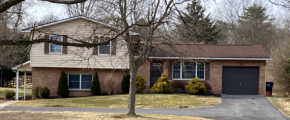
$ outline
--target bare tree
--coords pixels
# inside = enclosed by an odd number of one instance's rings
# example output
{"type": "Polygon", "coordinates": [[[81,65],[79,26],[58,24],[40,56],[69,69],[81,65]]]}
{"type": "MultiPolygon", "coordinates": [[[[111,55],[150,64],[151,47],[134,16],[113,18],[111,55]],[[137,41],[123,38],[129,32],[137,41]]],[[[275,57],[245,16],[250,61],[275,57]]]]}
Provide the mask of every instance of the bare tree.
{"type": "MultiPolygon", "coordinates": [[[[157,31],[163,28],[168,28],[165,26],[170,26],[170,17],[173,13],[178,14],[179,8],[178,6],[184,4],[186,0],[182,1],[166,0],[155,0],[151,1],[145,0],[105,0],[98,3],[98,7],[108,14],[108,18],[114,23],[109,29],[116,33],[111,39],[107,39],[100,43],[92,43],[92,41],[86,41],[75,38],[69,37],[78,42],[65,42],[52,40],[45,38],[37,37],[31,41],[26,41],[17,39],[11,40],[8,39],[0,41],[0,45],[30,45],[43,42],[56,44],[59,45],[81,47],[92,48],[97,46],[109,44],[110,42],[115,40],[119,37],[123,38],[126,43],[129,61],[131,79],[130,80],[130,86],[128,106],[128,111],[127,115],[136,116],[135,109],[136,82],[137,71],[140,66],[146,61],[154,47],[154,42],[158,35],[157,31]],[[136,33],[131,33],[130,29],[135,26],[143,27],[141,29],[147,29],[146,31],[139,35],[141,37],[131,37],[132,34],[138,35],[136,33]],[[142,18],[145,20],[142,22],[138,22],[142,18]]],[[[32,29],[32,35],[36,30],[32,29]]]]}

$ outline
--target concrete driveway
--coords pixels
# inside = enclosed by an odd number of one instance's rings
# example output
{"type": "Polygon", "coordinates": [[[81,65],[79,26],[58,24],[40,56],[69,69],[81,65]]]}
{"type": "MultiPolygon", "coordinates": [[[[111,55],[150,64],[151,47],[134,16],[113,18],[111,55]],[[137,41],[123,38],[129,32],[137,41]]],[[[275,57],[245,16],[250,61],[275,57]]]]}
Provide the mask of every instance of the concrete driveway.
{"type": "MultiPolygon", "coordinates": [[[[236,95],[222,95],[222,103],[218,105],[211,107],[204,108],[188,109],[136,109],[136,113],[155,114],[167,114],[174,115],[195,116],[209,118],[221,120],[290,120],[271,104],[265,97],[261,96],[236,95]]],[[[87,108],[70,108],[48,107],[11,107],[9,106],[2,109],[2,110],[17,111],[28,111],[26,110],[33,111],[68,111],[91,112],[107,112],[122,113],[126,113],[128,109],[109,109],[87,108]]]]}

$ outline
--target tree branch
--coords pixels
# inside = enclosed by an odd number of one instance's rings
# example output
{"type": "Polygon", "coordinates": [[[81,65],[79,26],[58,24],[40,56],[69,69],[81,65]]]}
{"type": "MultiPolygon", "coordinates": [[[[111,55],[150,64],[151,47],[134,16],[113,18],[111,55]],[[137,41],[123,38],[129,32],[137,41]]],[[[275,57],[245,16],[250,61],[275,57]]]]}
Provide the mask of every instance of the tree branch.
{"type": "Polygon", "coordinates": [[[26,0],[10,0],[8,1],[7,1],[4,3],[0,5],[0,13],[4,12],[5,11],[11,7],[15,5],[24,1],[26,0]]]}
{"type": "Polygon", "coordinates": [[[86,1],[88,0],[43,0],[41,1],[45,1],[58,4],[74,4],[81,3],[86,1]]]}

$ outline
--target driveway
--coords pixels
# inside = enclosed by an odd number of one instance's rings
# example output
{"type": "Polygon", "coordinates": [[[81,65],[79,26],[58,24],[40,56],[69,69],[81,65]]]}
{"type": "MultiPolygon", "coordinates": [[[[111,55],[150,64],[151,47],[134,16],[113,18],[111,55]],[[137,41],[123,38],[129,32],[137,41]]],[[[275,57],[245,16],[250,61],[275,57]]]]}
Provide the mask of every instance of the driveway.
{"type": "MultiPolygon", "coordinates": [[[[265,97],[261,96],[236,95],[222,95],[222,103],[218,105],[211,107],[191,109],[136,109],[136,113],[155,114],[167,114],[174,115],[195,116],[215,119],[230,120],[290,120],[271,104],[265,97]]],[[[87,108],[74,108],[40,107],[11,107],[9,106],[2,109],[2,110],[17,111],[28,111],[26,110],[35,111],[68,111],[91,112],[109,112],[122,113],[126,113],[127,109],[109,109],[87,108]]]]}

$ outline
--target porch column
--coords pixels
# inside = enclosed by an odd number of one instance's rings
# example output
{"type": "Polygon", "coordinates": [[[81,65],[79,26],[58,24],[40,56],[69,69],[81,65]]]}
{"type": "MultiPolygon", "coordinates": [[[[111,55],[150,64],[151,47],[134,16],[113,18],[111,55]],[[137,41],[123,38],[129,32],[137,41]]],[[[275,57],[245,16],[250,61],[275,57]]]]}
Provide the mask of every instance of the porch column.
{"type": "Polygon", "coordinates": [[[25,96],[26,84],[26,72],[24,72],[24,102],[25,100],[25,96]]]}
{"type": "Polygon", "coordinates": [[[16,99],[18,102],[18,98],[19,88],[19,83],[18,85],[19,81],[19,71],[17,69],[16,76],[16,99]]]}

